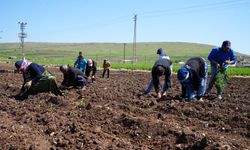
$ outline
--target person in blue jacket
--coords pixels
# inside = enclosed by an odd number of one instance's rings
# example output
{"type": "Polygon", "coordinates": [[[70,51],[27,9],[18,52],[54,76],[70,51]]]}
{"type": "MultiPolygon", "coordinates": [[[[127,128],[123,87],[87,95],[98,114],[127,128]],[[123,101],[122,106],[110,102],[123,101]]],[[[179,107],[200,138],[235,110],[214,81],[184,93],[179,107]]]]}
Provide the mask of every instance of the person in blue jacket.
{"type": "MultiPolygon", "coordinates": [[[[211,75],[210,80],[208,86],[208,87],[206,90],[206,94],[208,94],[211,90],[213,86],[214,82],[214,78],[218,69],[222,68],[222,67],[226,69],[228,68],[228,65],[235,65],[236,63],[236,56],[231,48],[231,42],[227,40],[225,42],[224,40],[221,47],[213,48],[208,57],[209,62],[210,60],[211,70],[211,75]]],[[[217,97],[220,99],[222,99],[222,90],[221,92],[218,88],[217,91],[217,97]]]]}
{"type": "Polygon", "coordinates": [[[185,65],[178,70],[177,77],[180,82],[182,86],[182,97],[185,98],[187,97],[190,102],[196,98],[201,101],[206,89],[207,72],[207,65],[206,60],[200,57],[193,57],[188,60],[185,65]],[[197,92],[197,93],[195,92],[196,90],[197,92]]]}
{"type": "Polygon", "coordinates": [[[76,60],[74,64],[74,67],[78,68],[80,70],[84,73],[86,69],[87,64],[87,60],[83,57],[82,52],[79,52],[79,55],[76,60]]]}
{"type": "Polygon", "coordinates": [[[42,66],[36,63],[30,62],[24,59],[25,60],[20,60],[15,63],[15,66],[18,72],[23,74],[23,79],[24,81],[21,89],[19,94],[16,95],[15,98],[18,99],[22,100],[28,98],[28,95],[31,95],[36,94],[42,92],[51,92],[55,94],[56,95],[63,95],[59,89],[56,82],[56,78],[42,66]]]}

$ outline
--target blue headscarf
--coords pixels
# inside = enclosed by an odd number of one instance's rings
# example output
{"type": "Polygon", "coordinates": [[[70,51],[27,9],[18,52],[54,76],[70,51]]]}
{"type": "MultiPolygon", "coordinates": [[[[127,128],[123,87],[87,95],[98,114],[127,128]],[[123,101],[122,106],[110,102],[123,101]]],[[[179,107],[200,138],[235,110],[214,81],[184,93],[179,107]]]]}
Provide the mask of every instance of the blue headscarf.
{"type": "Polygon", "coordinates": [[[23,60],[20,60],[15,63],[15,66],[17,69],[21,68],[22,62],[23,64],[23,60]]]}
{"type": "Polygon", "coordinates": [[[177,75],[178,80],[183,81],[187,80],[189,78],[189,74],[190,74],[187,68],[185,67],[183,67],[179,69],[177,75]]]}

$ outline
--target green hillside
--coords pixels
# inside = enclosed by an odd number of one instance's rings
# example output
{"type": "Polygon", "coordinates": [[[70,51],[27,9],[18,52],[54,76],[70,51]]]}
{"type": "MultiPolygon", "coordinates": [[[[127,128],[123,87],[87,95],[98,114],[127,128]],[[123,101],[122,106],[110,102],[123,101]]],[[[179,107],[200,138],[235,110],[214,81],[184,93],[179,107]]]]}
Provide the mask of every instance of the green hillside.
{"type": "MultiPolygon", "coordinates": [[[[72,64],[77,56],[79,51],[82,51],[84,55],[88,58],[92,58],[99,62],[106,58],[112,61],[117,63],[122,62],[124,55],[124,43],[25,43],[25,50],[24,48],[25,57],[29,60],[47,64],[72,64]]],[[[210,45],[193,43],[171,42],[148,42],[146,43],[137,43],[136,48],[136,55],[138,62],[143,62],[147,63],[149,62],[153,62],[157,56],[156,51],[159,48],[163,48],[170,57],[173,62],[185,61],[188,58],[194,56],[200,56],[206,58],[211,50],[214,46],[210,45]]],[[[7,59],[11,56],[16,56],[18,60],[21,56],[21,52],[19,48],[19,43],[0,43],[0,61],[12,61],[7,59]]],[[[132,43],[127,43],[125,47],[125,60],[131,60],[132,58],[133,50],[132,52],[133,47],[132,43]]]]}

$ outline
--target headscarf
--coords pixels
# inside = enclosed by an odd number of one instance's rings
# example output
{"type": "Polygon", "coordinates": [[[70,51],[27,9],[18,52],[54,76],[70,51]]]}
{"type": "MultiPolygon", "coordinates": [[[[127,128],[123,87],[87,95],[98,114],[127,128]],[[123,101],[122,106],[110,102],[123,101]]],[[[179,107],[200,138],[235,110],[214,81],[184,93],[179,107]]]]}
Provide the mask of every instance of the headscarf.
{"type": "Polygon", "coordinates": [[[17,68],[18,72],[25,72],[28,67],[32,62],[27,61],[26,59],[22,59],[24,60],[20,60],[15,63],[15,67],[17,68]]]}
{"type": "Polygon", "coordinates": [[[66,73],[67,72],[69,67],[67,66],[69,65],[61,65],[63,66],[59,66],[61,67],[59,68],[61,72],[66,73]]]}
{"type": "Polygon", "coordinates": [[[185,67],[183,67],[179,69],[177,75],[178,80],[180,80],[182,82],[188,79],[189,77],[189,72],[187,68],[185,67]]]}
{"type": "Polygon", "coordinates": [[[87,65],[91,67],[93,66],[93,61],[90,59],[87,60],[87,65]]]}

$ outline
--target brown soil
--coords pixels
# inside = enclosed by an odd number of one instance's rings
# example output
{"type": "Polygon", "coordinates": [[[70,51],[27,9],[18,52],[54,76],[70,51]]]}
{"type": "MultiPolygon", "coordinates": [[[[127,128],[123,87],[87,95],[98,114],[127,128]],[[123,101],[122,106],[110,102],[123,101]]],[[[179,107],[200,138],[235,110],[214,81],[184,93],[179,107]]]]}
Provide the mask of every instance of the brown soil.
{"type": "MultiPolygon", "coordinates": [[[[96,82],[90,85],[83,91],[76,89],[65,90],[65,96],[55,96],[49,93],[42,93],[31,96],[26,100],[22,101],[15,100],[12,96],[19,92],[20,87],[22,83],[22,77],[20,74],[8,73],[0,73],[0,149],[68,149],[165,149],[250,149],[250,78],[232,78],[227,86],[223,95],[223,99],[219,100],[215,98],[215,89],[211,94],[206,97],[204,102],[180,102],[179,94],[181,93],[180,85],[173,74],[173,87],[168,92],[168,96],[158,100],[154,91],[143,97],[138,95],[146,86],[150,79],[150,73],[140,72],[112,71],[110,78],[100,78],[101,71],[99,71],[96,82]]],[[[62,80],[62,75],[55,69],[49,68],[50,71],[56,74],[59,85],[62,80]]],[[[1,65],[0,70],[14,69],[9,65],[1,65]]]]}

